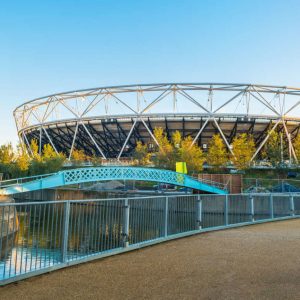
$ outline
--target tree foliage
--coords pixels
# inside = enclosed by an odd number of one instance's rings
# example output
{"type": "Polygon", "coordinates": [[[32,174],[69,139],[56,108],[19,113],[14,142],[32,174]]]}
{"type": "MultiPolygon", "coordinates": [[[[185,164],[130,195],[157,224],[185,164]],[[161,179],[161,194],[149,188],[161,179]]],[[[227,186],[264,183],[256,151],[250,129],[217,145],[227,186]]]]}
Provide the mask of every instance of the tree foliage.
{"type": "Polygon", "coordinates": [[[188,136],[181,141],[180,146],[178,150],[179,154],[179,161],[186,162],[188,172],[199,172],[203,170],[203,164],[205,160],[202,149],[197,145],[193,144],[193,140],[191,136],[188,136]]]}
{"type": "Polygon", "coordinates": [[[233,139],[232,145],[232,149],[234,154],[234,157],[232,154],[231,158],[235,166],[238,170],[243,170],[248,168],[251,164],[251,159],[255,152],[255,143],[253,137],[248,135],[245,133],[238,135],[233,139]]]}
{"type": "Polygon", "coordinates": [[[206,158],[207,163],[211,166],[212,166],[213,170],[219,170],[225,166],[225,165],[228,161],[228,154],[226,146],[224,142],[219,134],[214,134],[209,144],[208,152],[206,158]]]}
{"type": "Polygon", "coordinates": [[[159,145],[156,150],[155,154],[154,161],[155,166],[162,168],[169,169],[174,169],[176,158],[174,154],[174,148],[170,141],[168,140],[167,135],[166,135],[161,127],[159,127],[154,129],[154,136],[157,141],[159,145]]]}
{"type": "Polygon", "coordinates": [[[144,144],[140,141],[138,141],[134,152],[133,157],[138,165],[143,165],[141,166],[147,165],[150,163],[151,155],[148,151],[147,145],[144,144]]]}
{"type": "Polygon", "coordinates": [[[39,148],[36,140],[32,139],[31,142],[31,150],[29,154],[27,150],[23,144],[18,144],[15,151],[11,144],[4,145],[0,147],[0,172],[4,174],[4,178],[7,179],[19,177],[31,176],[36,175],[56,172],[62,169],[65,160],[65,156],[61,153],[56,153],[52,146],[48,144],[44,144],[43,150],[41,154],[39,152],[39,148]]]}
{"type": "MultiPolygon", "coordinates": [[[[179,131],[175,131],[172,135],[171,140],[168,139],[163,129],[159,127],[154,129],[154,135],[156,140],[160,146],[157,146],[153,155],[154,157],[153,162],[156,167],[174,170],[176,166],[176,162],[182,161],[187,163],[187,168],[189,172],[198,172],[203,169],[204,157],[202,150],[195,143],[194,145],[192,137],[187,137],[183,139],[179,131]]],[[[146,165],[151,163],[151,153],[149,153],[147,145],[137,142],[136,149],[135,147],[134,157],[139,165],[146,165]]]]}
{"type": "Polygon", "coordinates": [[[263,157],[267,158],[274,167],[279,167],[282,162],[283,159],[286,155],[286,143],[279,132],[275,131],[271,131],[270,133],[269,131],[269,137],[264,147],[264,149],[262,155],[263,157]]]}
{"type": "Polygon", "coordinates": [[[90,159],[89,158],[85,153],[84,150],[73,149],[71,157],[71,160],[76,164],[80,164],[90,159]]]}
{"type": "Polygon", "coordinates": [[[298,134],[294,140],[293,145],[295,152],[296,158],[297,156],[298,163],[300,163],[300,134],[298,134]]]}

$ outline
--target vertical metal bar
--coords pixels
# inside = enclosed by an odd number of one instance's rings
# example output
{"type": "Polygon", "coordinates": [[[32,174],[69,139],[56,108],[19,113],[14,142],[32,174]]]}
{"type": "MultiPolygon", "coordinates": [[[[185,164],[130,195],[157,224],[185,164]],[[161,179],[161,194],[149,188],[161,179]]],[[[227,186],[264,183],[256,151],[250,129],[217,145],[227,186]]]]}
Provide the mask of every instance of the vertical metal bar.
{"type": "Polygon", "coordinates": [[[129,206],[128,199],[127,197],[124,201],[124,219],[123,238],[123,243],[124,247],[128,247],[129,245],[129,211],[130,207],[129,206]]]}
{"type": "Polygon", "coordinates": [[[224,221],[225,225],[228,225],[229,223],[228,216],[229,218],[228,214],[228,209],[229,209],[228,205],[229,207],[228,203],[229,205],[228,200],[228,195],[225,195],[224,208],[224,221]]]}
{"type": "Polygon", "coordinates": [[[271,193],[269,199],[270,214],[270,218],[273,219],[274,217],[274,211],[273,200],[273,196],[271,193]]]}
{"type": "Polygon", "coordinates": [[[165,199],[164,217],[164,236],[167,237],[168,235],[168,216],[169,212],[168,205],[169,200],[167,196],[165,199]]]}
{"type": "Polygon", "coordinates": [[[196,219],[198,229],[201,230],[202,228],[202,200],[199,194],[197,197],[197,221],[196,219]]]}
{"type": "Polygon", "coordinates": [[[69,227],[70,209],[70,202],[68,201],[67,200],[64,204],[63,219],[62,238],[62,247],[61,252],[62,250],[61,257],[62,262],[66,262],[67,258],[68,237],[69,231],[69,227]]]}
{"type": "Polygon", "coordinates": [[[289,199],[290,201],[290,214],[291,216],[295,216],[295,212],[294,199],[293,195],[290,195],[289,199]]]}
{"type": "Polygon", "coordinates": [[[250,194],[249,196],[250,212],[250,221],[253,222],[255,221],[255,215],[254,200],[253,195],[250,194]]]}

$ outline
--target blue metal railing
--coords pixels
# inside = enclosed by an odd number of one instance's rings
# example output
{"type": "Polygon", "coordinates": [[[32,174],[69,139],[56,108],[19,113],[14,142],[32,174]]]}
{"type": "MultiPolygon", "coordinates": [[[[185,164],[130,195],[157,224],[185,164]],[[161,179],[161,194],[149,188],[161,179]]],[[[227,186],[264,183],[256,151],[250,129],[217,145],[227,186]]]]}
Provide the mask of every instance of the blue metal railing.
{"type": "Polygon", "coordinates": [[[25,192],[48,188],[60,187],[61,186],[81,183],[86,182],[117,180],[128,180],[149,181],[162,183],[166,183],[203,191],[208,193],[223,194],[227,194],[226,186],[212,181],[202,180],[198,180],[181,173],[174,172],[169,170],[164,170],[153,168],[125,167],[115,167],[99,167],[81,168],[61,171],[57,173],[44,175],[37,177],[29,177],[19,180],[17,179],[15,183],[10,183],[2,186],[0,193],[8,195],[25,192]]]}
{"type": "Polygon", "coordinates": [[[106,199],[66,201],[53,201],[18,203],[0,203],[0,285],[78,263],[139,248],[172,239],[202,232],[277,220],[282,220],[300,217],[300,195],[284,194],[258,194],[252,195],[243,194],[239,195],[200,195],[106,199]]]}

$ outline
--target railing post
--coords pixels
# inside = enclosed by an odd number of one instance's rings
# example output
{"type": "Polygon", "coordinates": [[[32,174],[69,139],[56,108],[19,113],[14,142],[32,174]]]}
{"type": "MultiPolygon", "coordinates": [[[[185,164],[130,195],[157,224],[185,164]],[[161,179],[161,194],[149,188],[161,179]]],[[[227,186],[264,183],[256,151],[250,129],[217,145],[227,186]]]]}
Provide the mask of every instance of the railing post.
{"type": "Polygon", "coordinates": [[[273,200],[273,196],[271,193],[269,199],[270,214],[270,218],[273,219],[274,217],[274,211],[273,200]]]}
{"type": "Polygon", "coordinates": [[[290,204],[290,214],[291,216],[295,216],[295,212],[294,201],[294,196],[292,195],[289,196],[290,204]]]}
{"type": "Polygon", "coordinates": [[[223,221],[225,221],[225,225],[228,225],[229,224],[228,215],[228,207],[229,209],[228,204],[229,206],[228,200],[228,196],[226,193],[225,197],[224,208],[224,216],[225,220],[223,221]]]}
{"type": "Polygon", "coordinates": [[[197,221],[196,219],[198,230],[201,230],[202,228],[202,200],[200,195],[198,195],[197,198],[197,221]]]}
{"type": "Polygon", "coordinates": [[[122,234],[123,238],[123,245],[124,247],[128,247],[129,245],[129,225],[130,209],[127,197],[124,201],[124,217],[123,222],[124,222],[123,226],[123,230],[122,234]]]}
{"type": "Polygon", "coordinates": [[[255,221],[255,216],[254,199],[252,194],[249,195],[250,205],[250,221],[253,222],[255,221]]]}
{"type": "Polygon", "coordinates": [[[169,212],[168,205],[169,200],[167,196],[165,199],[164,217],[164,236],[167,237],[168,235],[168,216],[169,212]]]}
{"type": "Polygon", "coordinates": [[[70,201],[65,201],[67,202],[64,202],[63,216],[62,241],[61,258],[62,262],[66,262],[67,260],[68,241],[69,229],[70,208],[70,201]]]}

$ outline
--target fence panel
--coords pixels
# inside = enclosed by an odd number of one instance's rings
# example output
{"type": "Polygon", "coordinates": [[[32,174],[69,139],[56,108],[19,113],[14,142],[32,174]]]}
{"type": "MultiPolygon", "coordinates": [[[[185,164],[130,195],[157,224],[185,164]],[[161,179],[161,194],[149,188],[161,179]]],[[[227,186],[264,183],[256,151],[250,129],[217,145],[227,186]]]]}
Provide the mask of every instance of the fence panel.
{"type": "Polygon", "coordinates": [[[291,213],[290,200],[290,196],[288,195],[274,195],[273,197],[273,201],[274,217],[282,217],[289,216],[291,213]]]}
{"type": "Polygon", "coordinates": [[[186,232],[198,229],[197,228],[196,204],[197,196],[173,196],[168,198],[168,235],[186,232]]]}
{"type": "Polygon", "coordinates": [[[122,200],[99,200],[93,201],[71,201],[70,204],[69,230],[68,237],[68,250],[67,254],[68,260],[73,260],[85,256],[99,253],[122,247],[122,220],[124,201],[122,200]]]}
{"type": "Polygon", "coordinates": [[[225,225],[225,202],[226,196],[222,195],[201,195],[202,203],[202,228],[221,226],[225,225]]]}
{"type": "Polygon", "coordinates": [[[271,210],[270,199],[270,195],[266,195],[264,194],[260,195],[258,194],[254,194],[256,195],[251,195],[253,196],[254,210],[254,220],[258,220],[269,219],[271,216],[271,210]]]}
{"type": "Polygon", "coordinates": [[[129,244],[134,244],[156,239],[160,237],[164,236],[165,205],[166,197],[154,197],[150,198],[146,198],[142,199],[134,198],[129,200],[130,211],[129,220],[129,244]]]}
{"type": "Polygon", "coordinates": [[[62,234],[61,230],[62,226],[62,213],[64,203],[34,203],[15,205],[10,204],[0,207],[0,248],[1,252],[0,271],[0,278],[4,279],[31,272],[49,267],[61,263],[61,258],[62,234]]]}
{"type": "Polygon", "coordinates": [[[251,214],[250,199],[248,195],[229,195],[228,198],[228,222],[229,224],[233,224],[247,222],[251,221],[251,214]]]}

